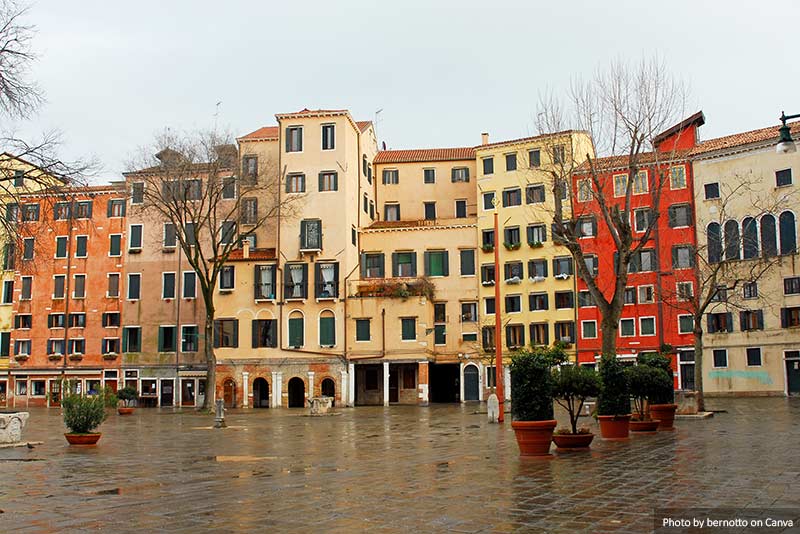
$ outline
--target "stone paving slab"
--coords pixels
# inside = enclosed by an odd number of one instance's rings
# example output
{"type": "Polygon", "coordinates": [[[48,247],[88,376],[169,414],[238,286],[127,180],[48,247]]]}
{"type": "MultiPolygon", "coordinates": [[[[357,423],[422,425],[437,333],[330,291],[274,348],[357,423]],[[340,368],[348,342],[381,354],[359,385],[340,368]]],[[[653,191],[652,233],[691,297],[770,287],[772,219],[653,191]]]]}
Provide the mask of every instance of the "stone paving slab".
{"type": "MultiPolygon", "coordinates": [[[[45,442],[33,448],[0,449],[0,532],[309,532],[550,532],[554,533],[651,532],[654,507],[799,508],[800,469],[798,463],[800,399],[764,399],[714,399],[710,408],[728,410],[703,421],[677,421],[677,431],[632,437],[628,442],[595,440],[590,451],[556,454],[549,460],[520,458],[510,425],[490,425],[473,405],[338,409],[339,417],[311,418],[296,410],[229,411],[227,430],[207,429],[212,418],[198,413],[139,409],[132,417],[110,415],[97,448],[67,447],[58,410],[33,409],[23,439],[45,442]]],[[[585,418],[580,422],[597,430],[593,420],[585,418]]]]}

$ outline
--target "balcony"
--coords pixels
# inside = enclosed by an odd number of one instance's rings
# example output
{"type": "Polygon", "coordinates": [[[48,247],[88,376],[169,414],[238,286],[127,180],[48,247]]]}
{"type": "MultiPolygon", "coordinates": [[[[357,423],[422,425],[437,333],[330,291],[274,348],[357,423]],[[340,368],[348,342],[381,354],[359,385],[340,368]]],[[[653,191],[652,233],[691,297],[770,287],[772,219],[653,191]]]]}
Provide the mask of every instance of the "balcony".
{"type": "Polygon", "coordinates": [[[425,277],[419,277],[417,278],[408,278],[368,279],[355,281],[354,292],[354,296],[360,298],[368,297],[395,298],[405,299],[414,296],[423,296],[430,300],[434,299],[435,289],[435,285],[425,277]]]}

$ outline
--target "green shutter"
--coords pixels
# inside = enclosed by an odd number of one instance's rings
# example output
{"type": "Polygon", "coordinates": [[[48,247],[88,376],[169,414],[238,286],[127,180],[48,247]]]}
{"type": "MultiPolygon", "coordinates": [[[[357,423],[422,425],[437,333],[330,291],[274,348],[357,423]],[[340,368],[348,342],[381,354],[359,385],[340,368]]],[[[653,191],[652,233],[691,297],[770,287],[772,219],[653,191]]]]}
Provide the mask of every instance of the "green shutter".
{"type": "Polygon", "coordinates": [[[395,252],[394,251],[391,255],[392,269],[392,277],[398,277],[399,275],[399,253],[395,252]]]}
{"type": "MultiPolygon", "coordinates": [[[[163,327],[159,327],[158,332],[158,351],[163,353],[164,349],[164,334],[163,327]]],[[[218,346],[215,341],[215,347],[218,346]]]]}
{"type": "Polygon", "coordinates": [[[425,276],[430,276],[431,274],[431,253],[427,251],[425,252],[424,253],[424,272],[425,276]]]}
{"type": "Polygon", "coordinates": [[[442,268],[443,276],[449,276],[449,251],[444,251],[442,254],[443,270],[442,268]]]}
{"type": "Polygon", "coordinates": [[[215,320],[213,327],[213,344],[214,348],[220,348],[221,332],[221,325],[219,320],[215,320]]]}
{"type": "Polygon", "coordinates": [[[411,276],[416,277],[417,275],[417,254],[415,251],[410,253],[411,257],[411,276]]]}
{"type": "Polygon", "coordinates": [[[360,276],[362,279],[366,278],[366,270],[367,266],[366,261],[366,254],[361,252],[360,257],[360,276]]]}
{"type": "Polygon", "coordinates": [[[379,254],[380,275],[378,275],[382,278],[385,277],[385,256],[382,252],[381,254],[379,254]]]}
{"type": "Polygon", "coordinates": [[[122,335],[122,352],[127,354],[128,350],[128,338],[130,334],[130,330],[127,328],[123,328],[122,335]]]}
{"type": "Polygon", "coordinates": [[[331,317],[322,317],[320,320],[320,345],[335,345],[335,318],[331,317]]]}
{"type": "Polygon", "coordinates": [[[238,348],[239,320],[238,322],[238,319],[233,321],[233,329],[234,327],[233,334],[233,340],[232,347],[234,348],[238,348]]]}
{"type": "Polygon", "coordinates": [[[303,318],[290,318],[289,321],[289,345],[292,347],[299,347],[303,345],[303,318]]]}
{"type": "Polygon", "coordinates": [[[323,174],[321,171],[318,175],[318,191],[323,191],[323,174]]]}

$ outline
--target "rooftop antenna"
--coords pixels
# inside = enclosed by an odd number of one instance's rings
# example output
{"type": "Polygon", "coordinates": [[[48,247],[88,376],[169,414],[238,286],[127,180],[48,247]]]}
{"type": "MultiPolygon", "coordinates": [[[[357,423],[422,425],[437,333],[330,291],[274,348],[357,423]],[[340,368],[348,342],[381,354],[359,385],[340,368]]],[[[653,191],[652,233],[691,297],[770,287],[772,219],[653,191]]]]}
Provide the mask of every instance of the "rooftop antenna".
{"type": "Polygon", "coordinates": [[[377,133],[378,115],[383,111],[383,107],[374,112],[374,119],[373,123],[375,131],[377,138],[377,133]]]}
{"type": "Polygon", "coordinates": [[[220,105],[222,104],[222,101],[218,101],[215,106],[214,121],[214,130],[216,133],[217,127],[217,123],[219,112],[220,105]]]}

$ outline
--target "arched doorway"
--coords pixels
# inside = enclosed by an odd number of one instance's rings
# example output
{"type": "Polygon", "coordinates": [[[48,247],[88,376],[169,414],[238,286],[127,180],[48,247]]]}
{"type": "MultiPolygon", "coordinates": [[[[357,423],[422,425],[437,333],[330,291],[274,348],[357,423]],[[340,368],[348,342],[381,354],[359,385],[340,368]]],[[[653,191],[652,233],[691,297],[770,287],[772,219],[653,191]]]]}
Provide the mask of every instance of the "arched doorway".
{"type": "MultiPolygon", "coordinates": [[[[335,399],[335,384],[332,378],[325,378],[321,383],[321,395],[335,399]]],[[[335,401],[336,400],[332,401],[332,405],[335,405],[335,401]]]]}
{"type": "Polygon", "coordinates": [[[479,376],[478,368],[474,365],[466,365],[463,372],[464,376],[464,401],[475,401],[479,400],[479,376]]]}
{"type": "Polygon", "coordinates": [[[288,408],[303,408],[305,405],[305,385],[302,379],[297,377],[292,377],[288,383],[288,408]]]}
{"type": "Polygon", "coordinates": [[[260,376],[253,381],[253,408],[269,408],[269,385],[265,379],[260,376]]]}
{"type": "Polygon", "coordinates": [[[229,378],[224,381],[223,388],[223,394],[224,406],[227,408],[236,408],[236,385],[233,379],[229,378]]]}

